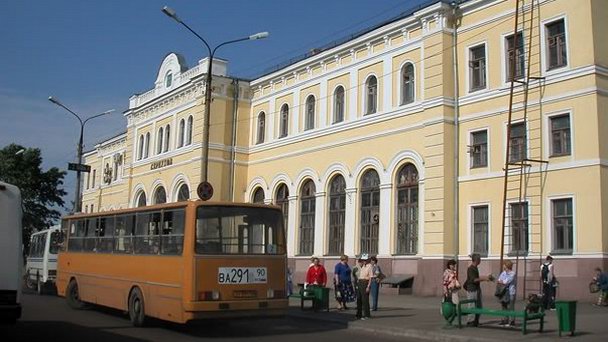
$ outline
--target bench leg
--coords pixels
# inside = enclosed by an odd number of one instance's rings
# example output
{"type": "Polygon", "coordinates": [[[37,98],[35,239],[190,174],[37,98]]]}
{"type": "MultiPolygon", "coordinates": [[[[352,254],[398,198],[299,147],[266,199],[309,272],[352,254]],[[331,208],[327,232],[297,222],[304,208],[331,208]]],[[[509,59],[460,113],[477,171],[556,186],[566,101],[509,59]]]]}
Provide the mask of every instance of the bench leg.
{"type": "Polygon", "coordinates": [[[523,319],[522,331],[523,335],[526,335],[527,333],[527,319],[525,316],[523,319]]]}
{"type": "Polygon", "coordinates": [[[460,311],[460,310],[457,311],[458,321],[458,326],[460,330],[462,327],[462,315],[460,311]]]}
{"type": "Polygon", "coordinates": [[[540,317],[540,328],[541,329],[538,331],[542,333],[544,328],[544,317],[540,317]]]}

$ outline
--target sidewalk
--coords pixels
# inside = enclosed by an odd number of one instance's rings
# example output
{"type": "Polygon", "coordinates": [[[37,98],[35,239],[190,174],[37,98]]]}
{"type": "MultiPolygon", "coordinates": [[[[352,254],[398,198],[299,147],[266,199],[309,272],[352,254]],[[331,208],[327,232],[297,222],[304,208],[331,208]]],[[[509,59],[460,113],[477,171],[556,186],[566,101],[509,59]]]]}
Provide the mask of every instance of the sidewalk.
{"type": "MultiPolygon", "coordinates": [[[[440,313],[440,298],[420,297],[408,295],[389,295],[380,294],[378,311],[372,313],[372,319],[363,321],[355,319],[355,303],[352,303],[346,311],[335,310],[336,302],[330,301],[330,312],[314,312],[310,310],[300,310],[300,299],[290,299],[289,315],[301,319],[309,319],[346,325],[350,329],[364,331],[379,335],[389,335],[431,341],[488,341],[492,340],[513,341],[533,340],[542,341],[555,341],[558,337],[556,311],[546,311],[544,333],[538,333],[538,322],[529,322],[527,335],[522,335],[520,325],[514,328],[508,328],[499,326],[500,317],[481,317],[479,328],[467,327],[460,329],[456,327],[445,327],[446,323],[440,313]]],[[[568,333],[563,333],[562,338],[566,340],[583,341],[593,341],[608,340],[608,307],[595,307],[588,303],[578,303],[577,310],[576,332],[574,337],[570,337],[568,333]]],[[[501,308],[497,302],[485,298],[484,306],[490,308],[501,308]]],[[[523,302],[516,305],[516,310],[524,306],[523,302]]],[[[333,299],[333,292],[329,298],[333,299]]]]}

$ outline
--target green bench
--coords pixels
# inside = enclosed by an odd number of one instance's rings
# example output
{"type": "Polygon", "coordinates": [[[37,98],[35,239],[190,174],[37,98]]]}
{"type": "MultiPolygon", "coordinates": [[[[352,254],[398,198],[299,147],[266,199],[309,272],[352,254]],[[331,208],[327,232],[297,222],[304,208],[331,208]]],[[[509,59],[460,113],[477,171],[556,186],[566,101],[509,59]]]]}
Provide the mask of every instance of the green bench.
{"type": "Polygon", "coordinates": [[[302,284],[298,293],[294,293],[289,296],[291,298],[299,298],[301,303],[301,309],[304,310],[304,301],[311,301],[312,305],[312,309],[315,311],[323,309],[329,311],[329,288],[313,287],[305,290],[302,284]]]}
{"type": "Polygon", "coordinates": [[[458,327],[462,329],[462,315],[474,314],[507,317],[516,317],[522,319],[522,332],[525,336],[527,332],[527,322],[534,320],[540,320],[540,327],[539,332],[543,332],[544,324],[544,318],[545,314],[544,312],[534,313],[529,313],[526,311],[518,311],[500,310],[472,307],[466,307],[467,304],[476,303],[476,299],[469,299],[465,300],[461,300],[457,306],[458,327]]]}

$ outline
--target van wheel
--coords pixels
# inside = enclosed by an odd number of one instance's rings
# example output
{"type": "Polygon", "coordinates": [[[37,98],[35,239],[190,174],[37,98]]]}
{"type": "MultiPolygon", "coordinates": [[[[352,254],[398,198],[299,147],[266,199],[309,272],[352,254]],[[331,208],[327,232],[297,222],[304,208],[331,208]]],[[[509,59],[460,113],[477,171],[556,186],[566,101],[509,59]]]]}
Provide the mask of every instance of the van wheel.
{"type": "Polygon", "coordinates": [[[66,292],[66,299],[67,303],[71,308],[76,309],[82,309],[85,307],[85,303],[80,300],[79,292],[78,287],[76,280],[72,279],[68,285],[66,292]]]}
{"type": "Polygon", "coordinates": [[[128,303],[128,308],[129,316],[133,326],[140,327],[144,326],[146,322],[144,301],[143,297],[139,288],[134,288],[131,292],[128,303]]]}
{"type": "Polygon", "coordinates": [[[31,289],[35,288],[34,287],[34,284],[31,279],[29,270],[27,270],[25,277],[25,282],[26,288],[31,289]]]}

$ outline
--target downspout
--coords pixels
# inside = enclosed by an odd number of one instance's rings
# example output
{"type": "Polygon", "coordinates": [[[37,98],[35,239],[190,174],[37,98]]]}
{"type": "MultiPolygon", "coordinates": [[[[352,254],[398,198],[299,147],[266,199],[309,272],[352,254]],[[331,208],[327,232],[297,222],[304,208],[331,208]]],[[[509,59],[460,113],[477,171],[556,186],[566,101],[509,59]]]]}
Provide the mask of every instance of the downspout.
{"type": "Polygon", "coordinates": [[[229,191],[230,197],[230,201],[234,202],[235,198],[234,192],[235,184],[235,178],[236,156],[236,139],[238,116],[238,109],[239,87],[239,83],[238,79],[233,79],[232,83],[234,88],[233,105],[232,135],[231,150],[230,174],[229,191]]]}
{"type": "MultiPolygon", "coordinates": [[[[458,69],[457,42],[458,15],[459,1],[455,0],[451,2],[452,12],[452,26],[453,24],[452,37],[453,70],[454,90],[454,186],[453,190],[454,196],[453,200],[454,212],[454,225],[453,229],[454,249],[454,259],[458,261],[459,251],[459,167],[459,94],[458,69]]],[[[456,263],[458,269],[458,262],[456,263]]]]}

